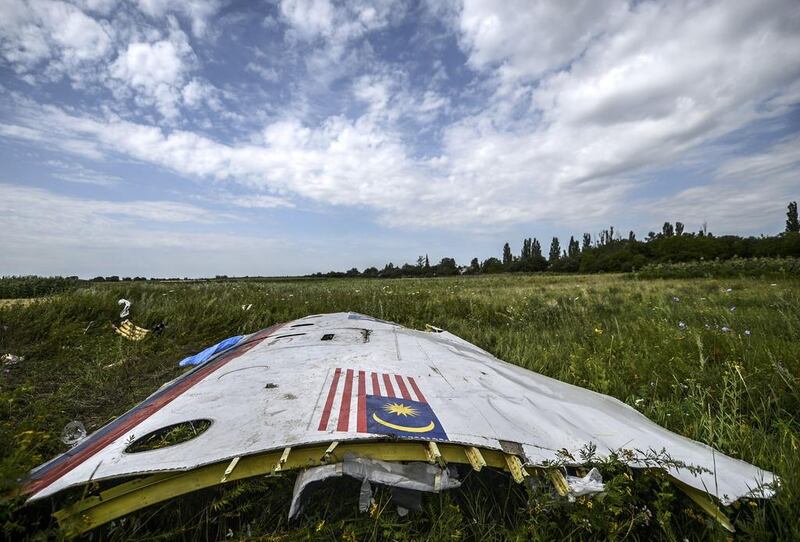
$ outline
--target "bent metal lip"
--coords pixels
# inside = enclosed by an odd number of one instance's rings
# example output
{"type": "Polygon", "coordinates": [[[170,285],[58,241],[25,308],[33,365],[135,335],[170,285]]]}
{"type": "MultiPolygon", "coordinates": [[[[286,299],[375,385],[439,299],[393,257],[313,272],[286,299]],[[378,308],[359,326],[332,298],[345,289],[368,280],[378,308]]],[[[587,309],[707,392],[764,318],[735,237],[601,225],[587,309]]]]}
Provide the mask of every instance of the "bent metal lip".
{"type": "Polygon", "coordinates": [[[357,313],[312,315],[249,335],[170,383],[72,449],[34,470],[22,489],[35,501],[73,487],[110,479],[132,479],[96,495],[91,495],[55,514],[67,532],[79,533],[148,505],[208,486],[255,475],[340,461],[346,452],[387,461],[427,461],[471,464],[477,471],[485,465],[510,471],[519,482],[535,469],[548,471],[557,489],[564,489],[557,471],[547,467],[592,446],[600,457],[615,453],[634,468],[661,468],[708,511],[717,509],[711,499],[727,504],[743,497],[771,497],[777,480],[773,474],[664,429],[617,399],[573,386],[502,361],[467,341],[436,327],[421,332],[357,313]],[[187,440],[151,450],[133,446],[161,430],[204,419],[204,430],[187,440]],[[649,454],[668,453],[672,463],[655,467],[649,454]]]}

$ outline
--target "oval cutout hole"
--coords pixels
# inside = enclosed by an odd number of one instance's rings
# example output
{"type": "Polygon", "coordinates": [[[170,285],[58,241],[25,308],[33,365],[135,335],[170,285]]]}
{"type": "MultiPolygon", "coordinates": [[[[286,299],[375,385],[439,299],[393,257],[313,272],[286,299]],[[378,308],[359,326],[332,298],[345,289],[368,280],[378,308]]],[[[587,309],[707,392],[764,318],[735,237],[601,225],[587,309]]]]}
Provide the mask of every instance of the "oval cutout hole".
{"type": "Polygon", "coordinates": [[[195,438],[207,430],[211,424],[211,420],[205,419],[197,419],[175,424],[158,429],[134,440],[123,450],[127,453],[136,453],[159,449],[172,446],[186,442],[195,438]]]}

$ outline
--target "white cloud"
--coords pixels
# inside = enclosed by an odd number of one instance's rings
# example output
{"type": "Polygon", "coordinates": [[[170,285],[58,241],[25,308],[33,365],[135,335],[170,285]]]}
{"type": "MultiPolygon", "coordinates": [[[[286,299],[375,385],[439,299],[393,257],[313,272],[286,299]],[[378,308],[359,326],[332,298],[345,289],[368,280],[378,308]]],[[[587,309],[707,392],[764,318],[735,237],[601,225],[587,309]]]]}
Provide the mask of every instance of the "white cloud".
{"type": "MultiPolygon", "coordinates": [[[[295,236],[270,236],[271,232],[248,235],[226,231],[225,223],[207,224],[216,214],[200,207],[172,201],[134,201],[122,202],[65,196],[52,191],[11,184],[0,183],[0,252],[0,274],[77,274],[88,278],[96,275],[191,276],[282,274],[318,271],[322,253],[330,257],[340,267],[351,263],[342,252],[342,247],[352,242],[344,239],[339,243],[295,236]]],[[[364,240],[359,240],[358,249],[364,251],[364,240]]]]}
{"type": "Polygon", "coordinates": [[[329,0],[283,0],[280,5],[281,13],[291,25],[295,28],[299,35],[305,38],[313,38],[318,35],[327,35],[332,33],[334,25],[334,9],[329,0]]]}
{"type": "Polygon", "coordinates": [[[277,72],[274,68],[267,66],[254,62],[250,62],[246,65],[245,69],[250,72],[254,73],[263,79],[268,82],[274,82],[278,81],[278,76],[277,72]]]}
{"type": "Polygon", "coordinates": [[[17,0],[4,0],[0,10],[0,54],[19,73],[34,77],[34,72],[43,62],[46,69],[38,71],[51,78],[58,78],[65,75],[79,82],[84,75],[84,71],[91,68],[91,64],[105,57],[111,53],[112,40],[110,27],[93,19],[71,4],[47,0],[35,0],[28,2],[17,0]]]}
{"type": "Polygon", "coordinates": [[[711,231],[718,234],[729,233],[777,233],[783,230],[783,220],[787,202],[797,200],[800,175],[800,137],[794,136],[783,140],[760,152],[730,157],[717,168],[713,181],[708,184],[684,189],[674,195],[640,204],[643,211],[648,213],[676,217],[697,228],[707,221],[711,231]]]}
{"type": "Polygon", "coordinates": [[[226,200],[229,204],[244,208],[263,209],[288,208],[295,208],[294,203],[282,197],[270,195],[257,194],[251,195],[232,197],[226,200]]]}
{"type": "MultiPolygon", "coordinates": [[[[329,3],[322,0],[286,0],[280,4],[281,21],[291,27],[285,43],[308,71],[297,85],[281,89],[293,95],[281,121],[270,120],[254,133],[237,133],[227,141],[189,131],[160,127],[147,120],[128,121],[107,112],[91,114],[20,100],[0,131],[4,136],[43,142],[93,158],[117,154],[168,169],[185,176],[298,196],[317,202],[372,209],[383,223],[415,227],[481,228],[545,220],[569,225],[611,219],[631,206],[632,190],[650,172],[672,165],[700,147],[761,120],[786,113],[800,97],[800,21],[796,1],[728,2],[503,3],[470,1],[452,12],[459,39],[473,72],[471,82],[455,89],[443,81],[420,83],[404,63],[384,63],[363,37],[392,25],[404,11],[393,3],[329,3]],[[347,96],[334,93],[329,82],[357,73],[342,86],[347,96]]],[[[175,126],[182,108],[223,110],[217,90],[193,72],[199,62],[185,36],[173,22],[170,34],[127,41],[110,70],[110,84],[120,97],[133,96],[141,106],[155,106],[175,126]]],[[[251,63],[245,68],[273,80],[275,74],[251,63]]],[[[155,16],[166,4],[155,2],[143,7],[155,16]]],[[[25,54],[38,59],[35,39],[25,54]]],[[[783,180],[764,180],[779,188],[783,180]]]]}
{"type": "Polygon", "coordinates": [[[114,186],[121,182],[122,178],[93,170],[73,161],[69,162],[58,160],[49,160],[45,163],[55,171],[51,174],[57,178],[66,181],[76,183],[100,186],[114,186]]]}
{"type": "Polygon", "coordinates": [[[342,2],[335,5],[328,0],[281,0],[280,6],[281,13],[286,21],[294,30],[299,38],[309,40],[321,38],[341,43],[359,37],[368,32],[383,28],[403,16],[405,9],[402,3],[396,0],[363,1],[359,0],[342,2]]]}
{"type": "Polygon", "coordinates": [[[550,2],[542,0],[514,0],[499,2],[488,0],[464,0],[457,23],[463,48],[469,53],[470,64],[479,69],[501,64],[501,70],[527,77],[535,77],[549,71],[559,69],[581,54],[596,38],[615,26],[618,19],[626,10],[626,3],[612,0],[582,0],[563,2],[550,2]]]}
{"type": "MultiPolygon", "coordinates": [[[[166,227],[184,223],[201,224],[209,222],[209,214],[204,209],[184,203],[167,201],[140,201],[118,202],[65,196],[43,189],[0,183],[0,228],[5,233],[0,240],[0,251],[6,255],[3,272],[12,272],[30,260],[41,266],[43,261],[52,258],[51,266],[61,267],[63,261],[71,261],[73,265],[83,265],[75,262],[75,254],[80,255],[79,260],[92,251],[114,249],[120,254],[138,248],[179,250],[199,246],[224,246],[224,236],[182,234],[166,227]],[[207,245],[190,244],[201,242],[207,245]]],[[[93,266],[109,268],[111,264],[94,261],[93,266]]]]}
{"type": "Polygon", "coordinates": [[[208,86],[197,80],[190,82],[188,88],[183,88],[187,73],[193,61],[194,55],[185,35],[178,29],[173,27],[169,38],[154,42],[134,42],[129,44],[110,67],[110,76],[126,85],[122,90],[132,89],[142,105],[154,105],[164,117],[173,118],[178,115],[178,103],[182,96],[185,102],[191,106],[200,102],[204,97],[209,95],[208,86]]]}
{"type": "Polygon", "coordinates": [[[220,2],[216,0],[182,0],[178,1],[166,0],[135,0],[136,3],[140,10],[152,18],[163,18],[166,14],[174,13],[187,18],[191,22],[192,31],[195,36],[203,36],[207,31],[209,20],[220,10],[220,2]]]}

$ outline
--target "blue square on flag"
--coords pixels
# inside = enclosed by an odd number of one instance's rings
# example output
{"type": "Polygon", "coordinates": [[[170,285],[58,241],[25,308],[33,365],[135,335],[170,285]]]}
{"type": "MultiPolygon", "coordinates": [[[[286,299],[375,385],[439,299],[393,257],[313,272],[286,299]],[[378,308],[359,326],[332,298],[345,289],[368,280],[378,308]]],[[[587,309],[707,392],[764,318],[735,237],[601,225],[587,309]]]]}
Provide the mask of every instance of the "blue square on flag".
{"type": "Polygon", "coordinates": [[[433,440],[449,440],[438,419],[428,403],[421,402],[408,399],[366,395],[367,433],[390,435],[400,437],[433,440]]]}

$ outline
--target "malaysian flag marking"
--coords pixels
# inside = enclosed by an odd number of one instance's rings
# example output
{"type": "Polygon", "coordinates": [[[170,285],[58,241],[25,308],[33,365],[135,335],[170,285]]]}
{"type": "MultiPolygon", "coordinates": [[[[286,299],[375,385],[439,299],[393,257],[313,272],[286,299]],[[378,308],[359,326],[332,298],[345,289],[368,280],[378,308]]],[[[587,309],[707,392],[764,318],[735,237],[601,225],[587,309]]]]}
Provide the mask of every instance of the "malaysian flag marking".
{"type": "Polygon", "coordinates": [[[428,439],[449,440],[438,419],[414,378],[406,376],[349,369],[336,368],[331,376],[317,430],[364,433],[428,439]]]}

